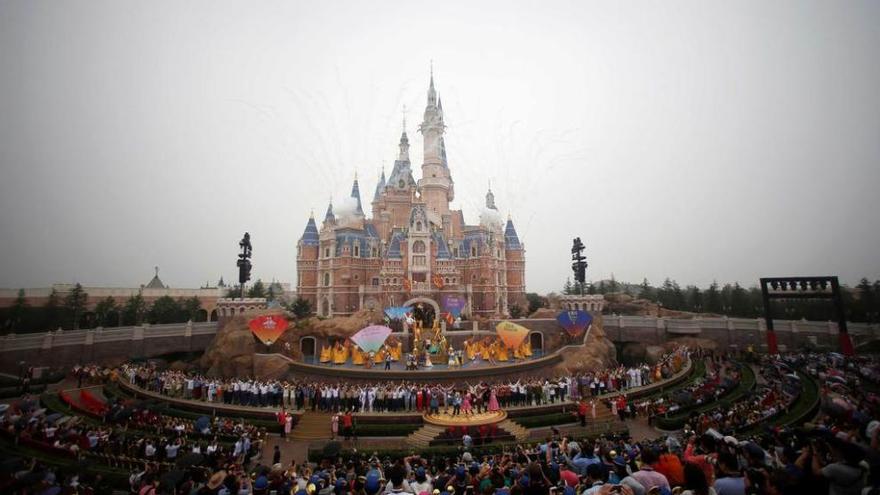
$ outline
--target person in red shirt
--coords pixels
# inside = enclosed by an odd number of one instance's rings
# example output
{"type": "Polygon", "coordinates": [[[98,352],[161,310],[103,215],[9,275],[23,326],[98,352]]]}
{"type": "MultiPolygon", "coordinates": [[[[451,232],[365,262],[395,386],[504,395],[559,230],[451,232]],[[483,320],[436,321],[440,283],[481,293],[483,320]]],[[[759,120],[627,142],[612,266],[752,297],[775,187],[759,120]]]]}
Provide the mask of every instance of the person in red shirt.
{"type": "Polygon", "coordinates": [[[581,400],[578,405],[578,416],[580,423],[582,427],[586,426],[586,418],[588,410],[587,404],[585,400],[581,400]]]}
{"type": "Polygon", "coordinates": [[[343,433],[346,441],[351,438],[353,431],[353,418],[351,410],[347,410],[342,418],[343,428],[343,433]]]}

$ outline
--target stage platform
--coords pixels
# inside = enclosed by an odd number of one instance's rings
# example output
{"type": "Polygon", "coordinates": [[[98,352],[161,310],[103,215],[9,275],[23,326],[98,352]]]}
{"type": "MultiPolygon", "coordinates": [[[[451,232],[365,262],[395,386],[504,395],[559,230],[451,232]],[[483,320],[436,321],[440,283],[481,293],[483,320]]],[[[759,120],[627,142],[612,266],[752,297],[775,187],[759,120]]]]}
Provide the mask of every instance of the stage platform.
{"type": "Polygon", "coordinates": [[[461,426],[477,426],[495,424],[507,419],[507,412],[502,410],[491,412],[487,412],[471,414],[467,415],[463,414],[454,415],[450,413],[424,414],[422,420],[426,423],[442,426],[452,426],[456,427],[461,426]]]}
{"type": "Polygon", "coordinates": [[[384,365],[378,365],[373,368],[368,369],[343,365],[311,364],[294,360],[282,354],[254,354],[255,362],[261,359],[276,359],[280,357],[288,362],[290,371],[298,376],[305,374],[318,377],[339,379],[344,378],[359,380],[393,380],[426,381],[476,380],[487,377],[510,376],[523,372],[534,373],[542,369],[551,367],[562,361],[562,357],[558,353],[522,361],[480,365],[470,365],[459,368],[450,369],[439,365],[431,369],[406,370],[401,367],[394,367],[390,370],[384,370],[384,365]]]}

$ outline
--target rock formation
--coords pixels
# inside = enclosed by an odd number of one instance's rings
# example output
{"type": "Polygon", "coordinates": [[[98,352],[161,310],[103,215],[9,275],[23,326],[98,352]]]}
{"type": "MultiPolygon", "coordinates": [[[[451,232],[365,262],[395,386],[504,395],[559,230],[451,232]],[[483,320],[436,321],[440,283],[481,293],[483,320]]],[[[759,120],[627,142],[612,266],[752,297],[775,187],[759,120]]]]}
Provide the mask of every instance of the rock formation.
{"type": "Polygon", "coordinates": [[[564,347],[560,352],[563,361],[554,367],[554,372],[561,374],[567,372],[577,372],[603,369],[617,364],[615,346],[607,337],[604,331],[602,316],[598,314],[594,316],[589,334],[585,338],[583,345],[572,345],[564,347]]]}

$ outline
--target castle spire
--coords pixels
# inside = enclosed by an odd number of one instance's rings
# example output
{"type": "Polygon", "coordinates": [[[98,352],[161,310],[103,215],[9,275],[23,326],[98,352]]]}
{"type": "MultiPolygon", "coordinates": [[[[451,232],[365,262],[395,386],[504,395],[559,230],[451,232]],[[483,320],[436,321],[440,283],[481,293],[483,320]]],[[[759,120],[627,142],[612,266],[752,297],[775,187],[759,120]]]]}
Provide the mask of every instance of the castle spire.
{"type": "Polygon", "coordinates": [[[359,187],[357,176],[357,172],[356,171],[352,187],[351,193],[351,197],[357,200],[356,214],[362,216],[364,215],[360,196],[359,187]]]}
{"type": "Polygon", "coordinates": [[[331,222],[329,223],[335,222],[335,216],[333,212],[333,209],[332,198],[331,196],[325,216],[324,221],[326,223],[331,222]]]}
{"type": "Polygon", "coordinates": [[[491,181],[489,187],[487,194],[486,195],[486,208],[494,210],[498,210],[495,204],[494,195],[491,189],[491,181]]]}
{"type": "Polygon", "coordinates": [[[436,105],[436,92],[434,84],[433,73],[433,65],[431,62],[430,76],[430,80],[428,92],[428,106],[432,106],[436,105]]]}
{"type": "Polygon", "coordinates": [[[409,162],[410,160],[408,150],[409,152],[409,143],[408,138],[406,133],[405,122],[405,117],[404,119],[404,127],[401,136],[399,144],[399,152],[398,161],[404,162],[409,162]]]}
{"type": "Polygon", "coordinates": [[[386,185],[386,179],[384,171],[384,163],[383,165],[381,175],[376,187],[374,195],[373,201],[377,201],[380,197],[380,196],[386,185]]]}
{"type": "MultiPolygon", "coordinates": [[[[317,227],[315,221],[313,213],[309,219],[300,240],[303,245],[316,246],[319,244],[319,235],[317,227]]],[[[329,214],[332,215],[332,213],[328,211],[329,214]]]]}

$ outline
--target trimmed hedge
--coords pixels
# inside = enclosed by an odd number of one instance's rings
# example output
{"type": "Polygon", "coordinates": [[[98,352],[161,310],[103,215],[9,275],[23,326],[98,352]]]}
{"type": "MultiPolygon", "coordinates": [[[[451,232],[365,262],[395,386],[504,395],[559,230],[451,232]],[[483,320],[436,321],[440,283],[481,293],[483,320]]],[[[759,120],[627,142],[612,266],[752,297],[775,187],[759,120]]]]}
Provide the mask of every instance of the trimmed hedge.
{"type": "Polygon", "coordinates": [[[360,437],[392,437],[407,436],[420,428],[421,424],[365,424],[358,422],[355,426],[356,434],[360,437]]]}
{"type": "Polygon", "coordinates": [[[748,434],[754,433],[759,431],[767,425],[784,427],[801,425],[814,415],[820,406],[819,386],[816,380],[811,376],[798,370],[796,374],[800,377],[802,388],[800,394],[795,400],[790,409],[784,414],[769,418],[743,431],[748,434]]]}
{"type": "Polygon", "coordinates": [[[577,417],[570,413],[557,413],[538,416],[530,416],[513,419],[514,422],[526,428],[535,428],[551,426],[556,426],[573,423],[577,422],[577,417]]]}
{"type": "MultiPolygon", "coordinates": [[[[0,388],[0,399],[14,398],[22,396],[21,389],[16,386],[11,387],[6,387],[0,388]]],[[[43,393],[46,389],[48,385],[30,385],[28,394],[34,394],[34,395],[43,393]]]]}
{"type": "Polygon", "coordinates": [[[681,429],[692,415],[701,413],[712,409],[716,407],[728,408],[753,389],[757,382],[754,372],[750,366],[746,364],[738,363],[742,374],[742,378],[735,388],[723,396],[719,400],[706,403],[693,407],[684,408],[678,411],[672,416],[656,418],[655,423],[656,427],[662,430],[676,430],[681,429]]]}

